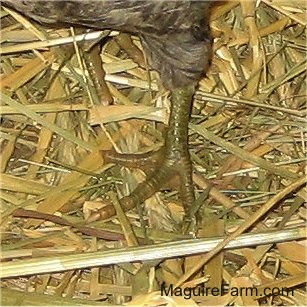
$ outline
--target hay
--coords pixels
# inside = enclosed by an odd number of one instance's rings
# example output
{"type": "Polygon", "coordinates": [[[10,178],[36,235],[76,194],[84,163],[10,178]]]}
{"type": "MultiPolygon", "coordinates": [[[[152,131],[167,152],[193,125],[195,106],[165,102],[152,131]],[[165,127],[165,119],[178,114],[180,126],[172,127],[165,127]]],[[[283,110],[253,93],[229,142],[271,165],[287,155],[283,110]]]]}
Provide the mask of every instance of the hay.
{"type": "Polygon", "coordinates": [[[211,67],[200,83],[195,96],[190,128],[190,150],[195,171],[193,177],[197,195],[196,208],[203,221],[198,236],[207,238],[219,236],[225,238],[219,246],[202,250],[210,253],[192,255],[196,247],[179,244],[190,236],[179,234],[178,225],[184,216],[175,184],[146,201],[145,207],[123,214],[117,200],[131,191],[144,176],[144,172],[105,164],[100,151],[115,147],[118,152],[140,153],[155,150],[163,144],[163,123],[167,123],[169,105],[157,75],[146,68],[138,38],[111,32],[76,33],[71,29],[47,29],[3,7],[1,18],[1,143],[1,175],[2,277],[13,277],[2,279],[2,305],[98,304],[120,305],[131,300],[132,305],[210,305],[214,304],[269,305],[306,305],[304,241],[295,241],[305,236],[306,163],[306,5],[305,1],[277,0],[216,2],[211,15],[211,27],[214,37],[214,54],[211,67]],[[103,35],[110,35],[102,53],[108,88],[115,105],[97,105],[97,94],[82,60],[85,39],[89,44],[103,35]],[[207,287],[220,287],[222,282],[238,288],[255,286],[258,294],[230,296],[194,295],[189,298],[161,296],[159,289],[163,282],[184,287],[195,287],[205,282],[207,287]],[[174,246],[159,250],[155,243],[175,241],[182,247],[181,257],[158,261],[155,254],[166,259],[174,246]],[[125,250],[127,246],[137,248],[150,244],[142,253],[152,261],[132,262],[125,250]],[[99,217],[110,197],[119,216],[102,222],[99,217]],[[243,243],[220,253],[225,245],[244,234],[253,244],[249,247],[243,243]],[[285,290],[273,296],[263,295],[265,287],[285,290]],[[74,44],[74,55],[69,59],[63,47],[74,44]],[[110,260],[100,267],[99,257],[104,257],[104,252],[110,253],[110,260]],[[255,233],[264,233],[262,242],[252,241],[255,233]],[[114,262],[115,257],[122,257],[124,263],[114,262]],[[265,241],[268,231],[270,240],[265,241]]]}

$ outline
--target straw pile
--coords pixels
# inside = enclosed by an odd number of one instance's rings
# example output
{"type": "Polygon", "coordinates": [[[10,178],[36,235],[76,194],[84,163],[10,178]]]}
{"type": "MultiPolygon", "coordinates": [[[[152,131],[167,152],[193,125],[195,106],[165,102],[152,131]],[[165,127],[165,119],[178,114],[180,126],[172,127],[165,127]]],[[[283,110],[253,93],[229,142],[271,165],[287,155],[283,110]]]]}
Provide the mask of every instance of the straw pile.
{"type": "Polygon", "coordinates": [[[137,65],[139,53],[134,54],[135,46],[141,47],[138,38],[112,32],[94,32],[76,35],[74,29],[47,29],[7,9],[1,10],[1,73],[1,185],[2,277],[10,277],[2,280],[2,305],[120,305],[129,301],[133,305],[225,305],[233,303],[243,305],[306,305],[305,242],[294,240],[304,237],[306,187],[305,167],[306,155],[306,107],[305,103],[306,85],[306,4],[304,0],[277,0],[245,1],[217,2],[212,10],[211,27],[214,37],[214,53],[211,68],[197,90],[190,127],[190,150],[194,167],[194,181],[198,200],[195,207],[201,217],[201,227],[197,237],[222,237],[227,239],[210,252],[191,256],[194,246],[185,247],[178,227],[183,217],[182,205],[176,191],[176,185],[172,185],[147,201],[145,206],[123,215],[116,201],[130,192],[145,175],[141,170],[129,170],[119,166],[105,165],[100,151],[114,147],[120,152],[138,153],[158,149],[163,143],[163,124],[167,123],[169,102],[156,74],[137,65]],[[109,35],[102,52],[107,84],[115,105],[100,105],[82,60],[82,40],[95,41],[102,35],[109,35]],[[167,285],[176,285],[198,289],[202,286],[219,288],[222,283],[237,289],[255,286],[259,294],[218,295],[161,296],[160,287],[163,282],[167,285]],[[182,256],[164,260],[174,248],[167,245],[157,254],[161,259],[157,261],[154,243],[174,241],[183,248],[182,256]],[[99,212],[110,199],[117,208],[117,217],[106,221],[99,220],[99,212]],[[142,253],[152,261],[132,262],[126,247],[148,246],[142,253]],[[235,248],[219,252],[227,243],[244,234],[253,246],[241,243],[235,248]],[[268,232],[266,246],[253,239],[253,233],[268,232]],[[70,59],[64,56],[67,45],[74,47],[74,56],[70,59]],[[277,289],[274,295],[262,296],[265,287],[277,289]]]}

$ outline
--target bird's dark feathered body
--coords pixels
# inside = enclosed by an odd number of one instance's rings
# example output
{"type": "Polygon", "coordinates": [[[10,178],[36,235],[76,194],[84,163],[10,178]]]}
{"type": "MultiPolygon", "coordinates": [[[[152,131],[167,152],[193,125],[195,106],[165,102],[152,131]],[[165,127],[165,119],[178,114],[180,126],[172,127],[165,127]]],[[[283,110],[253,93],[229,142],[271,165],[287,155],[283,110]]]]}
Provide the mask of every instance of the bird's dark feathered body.
{"type": "Polygon", "coordinates": [[[139,35],[146,53],[150,60],[152,67],[160,73],[164,87],[171,88],[197,83],[207,66],[210,55],[211,41],[208,26],[209,3],[205,1],[182,1],[150,0],[146,1],[134,0],[96,0],[92,1],[82,0],[72,0],[68,1],[48,0],[40,1],[28,0],[24,1],[14,0],[6,0],[1,2],[41,23],[51,25],[75,25],[98,29],[112,29],[139,35]]]}

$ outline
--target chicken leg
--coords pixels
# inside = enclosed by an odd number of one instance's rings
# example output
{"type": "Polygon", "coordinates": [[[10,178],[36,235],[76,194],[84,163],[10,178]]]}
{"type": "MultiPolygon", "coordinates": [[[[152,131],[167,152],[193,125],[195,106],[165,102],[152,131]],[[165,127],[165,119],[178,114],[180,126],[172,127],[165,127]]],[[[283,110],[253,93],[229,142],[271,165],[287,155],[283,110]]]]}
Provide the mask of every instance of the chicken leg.
{"type": "MultiPolygon", "coordinates": [[[[162,161],[148,179],[139,185],[130,196],[124,198],[120,201],[124,209],[128,210],[139,204],[159,190],[164,183],[175,175],[179,175],[181,182],[180,190],[186,210],[194,202],[194,194],[191,175],[192,169],[187,145],[188,137],[188,125],[194,88],[207,68],[211,54],[211,39],[208,24],[210,1],[197,1],[187,0],[183,1],[119,0],[115,1],[101,0],[97,1],[83,0],[69,0],[65,1],[49,0],[30,0],[26,1],[2,0],[1,2],[29,17],[39,22],[50,26],[73,25],[95,29],[112,29],[133,34],[139,35],[145,52],[153,69],[157,70],[160,74],[163,86],[171,91],[171,109],[170,120],[164,147],[158,154],[163,156],[162,161]]],[[[112,205],[104,207],[101,213],[101,218],[107,218],[116,213],[112,205]]],[[[103,88],[97,81],[98,86],[103,88]]]]}
{"type": "MultiPolygon", "coordinates": [[[[156,165],[155,169],[144,182],[140,183],[130,196],[127,196],[121,199],[120,202],[124,210],[129,210],[140,204],[157,192],[168,181],[174,176],[178,175],[180,179],[180,192],[183,204],[186,210],[191,206],[194,201],[194,190],[192,180],[192,167],[188,147],[188,125],[195,86],[187,86],[174,89],[171,92],[171,110],[168,129],[166,134],[164,147],[159,152],[154,154],[153,160],[161,162],[156,165]]],[[[119,162],[124,165],[129,165],[129,158],[133,160],[137,160],[137,155],[124,156],[104,153],[107,162],[119,162]]],[[[103,219],[109,218],[115,214],[115,208],[111,205],[107,205],[101,212],[100,217],[103,219]]],[[[146,159],[149,157],[146,154],[146,159]]]]}

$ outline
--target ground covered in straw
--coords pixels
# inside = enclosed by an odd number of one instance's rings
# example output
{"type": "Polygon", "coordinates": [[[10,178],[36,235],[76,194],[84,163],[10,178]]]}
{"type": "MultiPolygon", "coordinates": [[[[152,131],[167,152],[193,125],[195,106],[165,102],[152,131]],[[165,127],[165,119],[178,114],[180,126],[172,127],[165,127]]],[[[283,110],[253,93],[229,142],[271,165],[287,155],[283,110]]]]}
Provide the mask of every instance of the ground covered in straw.
{"type": "Polygon", "coordinates": [[[180,234],[179,226],[183,218],[182,204],[174,182],[151,198],[141,207],[124,214],[117,201],[146,177],[143,170],[105,164],[100,151],[115,148],[118,152],[137,153],[155,151],[162,145],[169,112],[169,102],[156,73],[150,72],[141,52],[139,38],[112,32],[100,33],[93,31],[84,37],[79,30],[46,28],[4,8],[1,13],[1,183],[2,305],[119,305],[131,301],[131,305],[203,305],[306,305],[306,255],[304,238],[306,187],[305,165],[306,157],[306,1],[279,0],[243,1],[217,2],[212,9],[211,27],[214,38],[214,52],[211,67],[200,83],[195,96],[190,128],[189,147],[193,163],[196,204],[200,226],[197,233],[192,225],[191,232],[201,238],[221,237],[227,240],[212,250],[214,245],[203,250],[212,252],[189,256],[197,247],[183,243],[192,236],[180,234]],[[108,35],[101,54],[105,71],[109,97],[114,104],[101,103],[82,62],[83,40],[94,41],[102,34],[108,35]],[[117,217],[106,220],[100,219],[104,206],[111,201],[116,208],[117,217]],[[126,247],[142,248],[141,254],[148,256],[147,260],[134,262],[126,247]],[[225,244],[244,235],[250,246],[240,240],[235,247],[223,250],[225,244]],[[173,296],[161,295],[161,285],[178,287],[173,296]],[[226,286],[225,293],[200,292],[204,287],[221,289],[221,285],[226,286]],[[166,260],[168,254],[181,246],[183,250],[179,256],[166,260]],[[73,46],[73,56],[68,58],[65,54],[66,46],[73,46]],[[252,287],[259,292],[245,293],[246,287],[252,287]],[[167,243],[157,252],[158,243],[167,243]],[[264,233],[256,240],[254,233],[264,233]],[[233,296],[230,289],[240,291],[233,296]]]}

